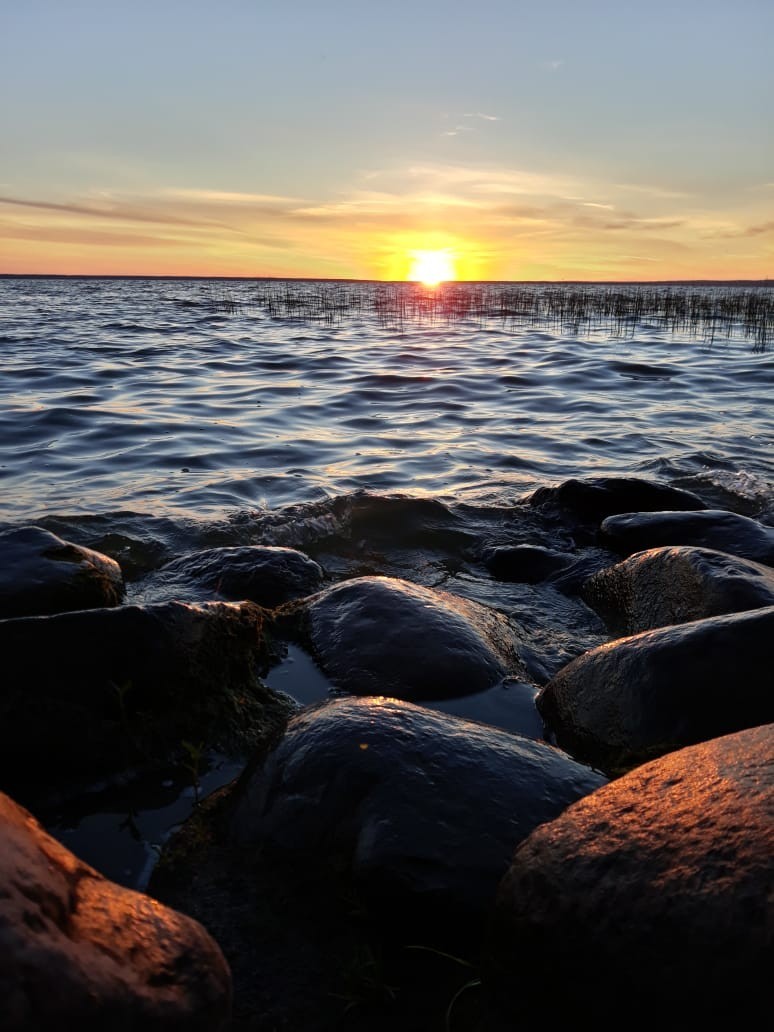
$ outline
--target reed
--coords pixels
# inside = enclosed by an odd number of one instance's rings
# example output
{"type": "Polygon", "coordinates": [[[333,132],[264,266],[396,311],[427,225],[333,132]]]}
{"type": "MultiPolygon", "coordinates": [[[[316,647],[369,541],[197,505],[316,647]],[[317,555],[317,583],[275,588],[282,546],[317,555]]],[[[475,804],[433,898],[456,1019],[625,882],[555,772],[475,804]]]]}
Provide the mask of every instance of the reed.
{"type": "Polygon", "coordinates": [[[448,324],[469,322],[479,327],[494,325],[506,329],[540,329],[575,335],[603,332],[620,338],[644,331],[681,335],[708,342],[741,338],[752,342],[756,350],[763,350],[774,339],[774,284],[767,281],[755,284],[599,284],[570,283],[446,283],[433,288],[410,282],[279,281],[258,281],[246,306],[229,297],[210,299],[216,311],[232,313],[254,305],[263,316],[273,319],[333,326],[361,318],[374,317],[382,327],[404,330],[412,324],[448,324]]]}

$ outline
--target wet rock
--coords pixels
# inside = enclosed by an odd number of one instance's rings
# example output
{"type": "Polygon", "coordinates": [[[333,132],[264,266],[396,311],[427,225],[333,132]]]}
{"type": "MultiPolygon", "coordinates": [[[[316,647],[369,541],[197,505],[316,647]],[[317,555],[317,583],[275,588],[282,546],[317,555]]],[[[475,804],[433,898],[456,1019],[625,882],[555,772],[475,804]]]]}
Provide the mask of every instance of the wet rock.
{"type": "Polygon", "coordinates": [[[323,571],[319,565],[303,553],[291,548],[266,546],[244,546],[215,548],[183,556],[166,564],[157,575],[157,589],[168,597],[174,592],[180,598],[184,592],[199,597],[220,597],[231,600],[250,600],[264,607],[271,608],[295,599],[307,596],[319,591],[323,580],[323,571]]]}
{"type": "Polygon", "coordinates": [[[482,605],[398,579],[385,577],[363,577],[343,582],[284,610],[281,624],[308,637],[309,646],[324,673],[340,689],[355,694],[387,695],[415,700],[465,695],[491,687],[507,674],[524,672],[517,656],[513,632],[504,616],[482,605]]]}
{"type": "Polygon", "coordinates": [[[270,691],[259,681],[258,670],[265,657],[262,610],[250,603],[212,603],[196,606],[176,602],[0,621],[0,653],[3,657],[4,674],[0,700],[0,783],[25,801],[24,787],[31,784],[58,785],[72,774],[100,776],[140,763],[165,761],[186,739],[230,751],[251,749],[285,720],[292,707],[289,700],[270,691]]]}
{"type": "Polygon", "coordinates": [[[685,545],[712,549],[768,565],[774,565],[774,530],[748,517],[721,510],[706,510],[702,512],[634,512],[605,519],[600,527],[602,535],[612,547],[625,554],[661,546],[685,545]]]}
{"type": "Polygon", "coordinates": [[[501,580],[533,584],[546,580],[552,575],[567,568],[573,561],[573,556],[541,546],[524,544],[511,546],[497,546],[485,552],[483,557],[485,565],[494,576],[501,580]]]}
{"type": "Polygon", "coordinates": [[[540,487],[528,499],[530,505],[547,510],[561,510],[582,522],[597,523],[613,514],[670,510],[701,510],[706,507],[699,497],[693,493],[643,479],[623,477],[601,477],[582,480],[572,478],[556,487],[540,487]]]}
{"type": "Polygon", "coordinates": [[[542,825],[520,845],[500,886],[488,941],[484,982],[503,1020],[493,1028],[512,1029],[533,1017],[578,1023],[578,1016],[607,1028],[633,1012],[641,1019],[715,1028],[720,1020],[756,1025],[769,1006],[772,962],[772,830],[774,826],[774,726],[768,724],[687,748],[643,766],[572,805],[552,823],[542,825]]]}
{"type": "Polygon", "coordinates": [[[770,676],[774,615],[774,606],[751,612],[715,617],[638,634],[598,647],[572,661],[542,689],[537,698],[538,709],[560,745],[574,755],[611,772],[618,772],[682,747],[774,720],[774,702],[770,676]]]}
{"type": "Polygon", "coordinates": [[[586,601],[602,615],[616,634],[633,634],[668,625],[774,605],[774,569],[710,549],[677,546],[659,548],[637,553],[622,562],[595,574],[584,585],[583,594],[586,601]]]}
{"type": "Polygon", "coordinates": [[[7,796],[0,793],[0,1005],[4,1032],[53,1032],[76,1028],[81,1032],[102,1032],[106,1029],[215,1032],[228,1028],[231,1006],[231,977],[220,949],[200,924],[141,894],[111,883],[44,832],[33,816],[7,796]]]}
{"type": "Polygon", "coordinates": [[[31,526],[0,532],[0,618],[32,616],[118,605],[125,593],[121,568],[114,560],[91,549],[70,543],[39,527],[31,526]]]}
{"type": "Polygon", "coordinates": [[[480,922],[517,843],[538,825],[558,815],[568,804],[605,783],[605,778],[548,745],[395,700],[381,698],[337,700],[308,710],[293,718],[280,744],[244,785],[230,825],[237,843],[258,843],[281,856],[314,858],[348,871],[371,905],[389,920],[421,924],[417,934],[447,922],[458,928],[480,922]]]}
{"type": "Polygon", "coordinates": [[[348,542],[363,545],[382,545],[407,547],[456,550],[475,540],[475,536],[465,526],[460,517],[437,499],[416,497],[400,494],[382,495],[365,492],[356,492],[333,500],[333,511],[339,522],[339,532],[348,542]]]}

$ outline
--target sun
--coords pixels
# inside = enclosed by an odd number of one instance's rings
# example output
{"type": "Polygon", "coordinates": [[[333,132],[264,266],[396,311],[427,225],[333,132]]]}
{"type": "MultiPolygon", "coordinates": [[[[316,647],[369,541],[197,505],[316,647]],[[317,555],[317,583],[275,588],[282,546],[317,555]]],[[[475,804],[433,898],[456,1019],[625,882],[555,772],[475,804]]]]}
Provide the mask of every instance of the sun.
{"type": "Polygon", "coordinates": [[[417,250],[410,252],[411,262],[407,279],[420,282],[426,286],[435,286],[442,282],[455,280],[456,276],[453,255],[446,249],[441,250],[417,250]]]}

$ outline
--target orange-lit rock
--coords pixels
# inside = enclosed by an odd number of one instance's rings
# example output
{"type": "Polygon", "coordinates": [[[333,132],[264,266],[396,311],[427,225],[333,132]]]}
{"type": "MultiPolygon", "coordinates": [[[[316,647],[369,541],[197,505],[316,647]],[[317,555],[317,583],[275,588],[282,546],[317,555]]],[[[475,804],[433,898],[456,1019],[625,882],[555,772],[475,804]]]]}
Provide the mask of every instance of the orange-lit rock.
{"type": "Polygon", "coordinates": [[[634,1015],[675,1027],[681,1019],[694,1028],[723,1019],[738,1027],[768,1011],[774,948],[774,724],[751,729],[678,751],[641,767],[575,803],[556,819],[533,832],[519,847],[500,886],[487,948],[487,985],[503,1022],[491,1027],[509,1029],[533,1016],[578,1024],[630,1020],[634,1015]]]}
{"type": "Polygon", "coordinates": [[[78,1032],[106,1032],[113,1029],[142,1032],[218,1032],[228,1027],[231,1004],[231,976],[220,949],[200,924],[141,894],[109,882],[43,831],[33,816],[0,793],[0,1023],[5,1032],[56,1032],[77,1028],[78,1032]]]}

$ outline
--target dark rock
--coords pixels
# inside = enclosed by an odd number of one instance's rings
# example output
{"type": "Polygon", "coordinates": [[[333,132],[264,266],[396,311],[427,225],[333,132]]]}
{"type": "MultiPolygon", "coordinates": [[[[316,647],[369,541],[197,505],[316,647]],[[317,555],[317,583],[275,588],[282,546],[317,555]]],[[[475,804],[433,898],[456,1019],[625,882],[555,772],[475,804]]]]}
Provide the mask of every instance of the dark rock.
{"type": "Polygon", "coordinates": [[[499,546],[486,551],[483,558],[485,565],[494,576],[501,580],[533,584],[546,580],[553,574],[568,567],[573,561],[573,556],[541,546],[524,544],[511,546],[499,546]]]}
{"type": "Polygon", "coordinates": [[[91,549],[70,543],[39,527],[31,526],[0,532],[0,618],[32,616],[118,605],[125,593],[121,569],[114,560],[91,549]]]}
{"type": "Polygon", "coordinates": [[[346,581],[285,609],[282,619],[288,627],[292,621],[301,633],[308,635],[309,644],[322,670],[338,688],[354,694],[387,695],[415,700],[466,695],[489,688],[509,673],[522,673],[512,630],[503,614],[473,602],[398,579],[383,577],[364,577],[346,581]]]}
{"type": "Polygon", "coordinates": [[[774,726],[768,724],[687,748],[641,767],[572,805],[557,819],[538,828],[520,845],[500,886],[488,941],[484,983],[503,1020],[492,1028],[513,1029],[535,1019],[614,1027],[627,1014],[662,1024],[715,1028],[719,1021],[756,1027],[769,1008],[772,963],[772,870],[774,815],[774,726]]]}
{"type": "Polygon", "coordinates": [[[259,770],[246,779],[231,824],[236,842],[257,843],[277,854],[325,861],[347,871],[375,909],[389,919],[422,924],[415,934],[428,933],[436,920],[460,927],[480,922],[515,847],[533,828],[557,815],[574,800],[604,784],[607,779],[548,745],[392,699],[340,699],[305,711],[292,719],[282,740],[259,770]]]}
{"type": "Polygon", "coordinates": [[[661,546],[684,545],[713,549],[769,565],[774,565],[774,528],[769,528],[750,518],[721,510],[706,510],[702,512],[634,512],[605,519],[601,526],[602,535],[612,547],[625,554],[661,546]]]}
{"type": "Polygon", "coordinates": [[[555,487],[540,487],[527,499],[532,506],[550,510],[563,510],[581,521],[597,523],[611,515],[621,513],[673,510],[703,510],[705,506],[701,499],[692,493],[638,478],[600,477],[583,480],[571,479],[555,487]]]}
{"type": "Polygon", "coordinates": [[[0,783],[23,798],[23,787],[31,783],[57,785],[71,775],[100,776],[140,763],[165,761],[186,739],[232,750],[250,750],[288,717],[291,701],[272,692],[259,681],[258,669],[265,657],[262,610],[250,603],[212,603],[196,606],[176,602],[0,621],[0,653],[3,657],[4,675],[0,698],[0,783]]]}
{"type": "Polygon", "coordinates": [[[595,574],[584,584],[584,599],[603,616],[616,634],[632,634],[668,625],[774,605],[774,569],[714,550],[682,546],[659,548],[637,553],[622,562],[595,574]]]}
{"type": "Polygon", "coordinates": [[[537,706],[560,745],[574,755],[615,773],[682,747],[774,720],[774,695],[771,690],[770,672],[774,634],[774,606],[759,610],[671,626],[625,638],[589,651],[571,662],[540,691],[537,706]]]}
{"type": "Polygon", "coordinates": [[[228,1029],[231,1006],[231,977],[220,949],[200,924],[141,894],[109,882],[44,832],[32,815],[0,793],[0,1007],[4,1032],[57,1032],[64,1029],[95,1032],[110,1030],[217,1032],[228,1029]]]}
{"type": "Polygon", "coordinates": [[[437,499],[416,497],[400,494],[382,495],[365,492],[357,492],[334,499],[332,510],[340,525],[339,533],[344,535],[347,541],[370,545],[388,544],[390,548],[407,547],[442,549],[446,548],[457,549],[475,540],[475,536],[464,525],[460,517],[437,499]]]}
{"type": "Polygon", "coordinates": [[[303,553],[290,548],[263,546],[243,546],[215,548],[183,556],[166,564],[157,575],[158,586],[168,598],[175,591],[178,598],[185,592],[192,593],[199,598],[205,595],[233,600],[249,600],[268,608],[319,592],[323,579],[323,571],[319,565],[303,553]]]}

